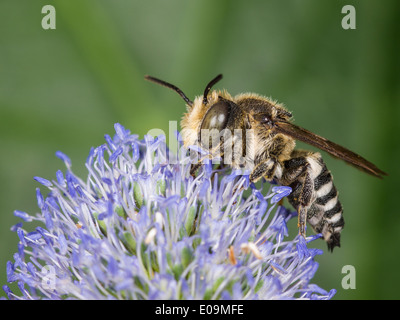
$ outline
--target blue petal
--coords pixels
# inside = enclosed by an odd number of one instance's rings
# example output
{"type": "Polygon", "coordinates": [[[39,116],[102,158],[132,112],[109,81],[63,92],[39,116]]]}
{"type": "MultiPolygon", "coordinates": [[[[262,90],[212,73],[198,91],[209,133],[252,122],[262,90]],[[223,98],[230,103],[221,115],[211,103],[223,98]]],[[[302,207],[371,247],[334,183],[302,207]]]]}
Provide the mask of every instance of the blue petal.
{"type": "Polygon", "coordinates": [[[63,187],[65,186],[65,182],[63,174],[61,170],[58,170],[56,173],[56,177],[59,184],[63,187]]]}
{"type": "Polygon", "coordinates": [[[58,240],[60,251],[61,254],[64,255],[66,254],[68,250],[68,246],[67,241],[63,233],[60,233],[58,237],[58,240]]]}
{"type": "Polygon", "coordinates": [[[68,190],[69,194],[74,198],[76,197],[76,193],[74,185],[74,178],[71,172],[68,170],[66,173],[66,177],[68,190]]]}
{"type": "Polygon", "coordinates": [[[313,241],[317,239],[323,238],[323,237],[322,233],[317,233],[319,234],[315,234],[307,237],[308,238],[306,242],[308,243],[313,241]]]}
{"type": "Polygon", "coordinates": [[[43,185],[47,187],[51,187],[52,185],[52,184],[49,180],[36,176],[35,175],[34,180],[35,180],[43,185]]]}
{"type": "Polygon", "coordinates": [[[204,198],[206,195],[210,185],[210,181],[209,180],[205,180],[202,185],[200,190],[199,195],[200,198],[204,198]]]}
{"type": "Polygon", "coordinates": [[[107,134],[105,134],[104,137],[107,143],[112,150],[115,150],[116,148],[116,147],[113,141],[109,135],[107,134]]]}
{"type": "Polygon", "coordinates": [[[332,299],[333,297],[337,292],[337,290],[335,289],[331,289],[328,294],[327,299],[332,299]]]}
{"type": "Polygon", "coordinates": [[[298,253],[299,259],[302,260],[310,256],[310,254],[307,247],[306,242],[306,241],[302,235],[298,236],[298,242],[296,245],[296,246],[298,253]]]}
{"type": "Polygon", "coordinates": [[[52,230],[54,226],[54,225],[51,214],[50,213],[48,210],[45,210],[44,213],[46,228],[49,228],[47,229],[52,230]]]}
{"type": "Polygon", "coordinates": [[[51,247],[53,247],[54,241],[53,243],[53,239],[46,234],[47,231],[41,227],[37,227],[36,230],[39,234],[40,233],[43,238],[47,244],[51,247]]]}
{"type": "Polygon", "coordinates": [[[115,152],[110,156],[109,160],[111,163],[115,162],[118,157],[123,153],[123,149],[120,145],[115,152]]]}
{"type": "Polygon", "coordinates": [[[105,183],[110,186],[112,185],[112,182],[109,178],[103,177],[100,179],[105,183]]]}
{"type": "Polygon", "coordinates": [[[41,209],[43,209],[45,205],[45,202],[42,194],[41,193],[40,189],[38,187],[36,190],[36,195],[38,206],[41,209]]]}
{"type": "Polygon", "coordinates": [[[115,123],[114,127],[117,134],[121,141],[123,141],[129,133],[129,131],[124,128],[121,124],[117,123],[115,123]]]}
{"type": "Polygon", "coordinates": [[[34,241],[35,241],[41,238],[42,237],[41,234],[35,231],[31,231],[33,232],[29,232],[26,236],[29,240],[34,241]]]}
{"type": "Polygon", "coordinates": [[[284,274],[287,274],[288,273],[287,270],[285,270],[282,266],[277,263],[273,261],[270,261],[269,263],[273,268],[276,272],[284,274]]]}
{"type": "Polygon", "coordinates": [[[137,162],[139,160],[140,156],[140,154],[139,147],[137,143],[132,143],[132,157],[134,162],[137,162]]]}
{"type": "Polygon", "coordinates": [[[289,187],[285,186],[277,186],[279,187],[274,187],[272,188],[272,192],[278,193],[272,197],[271,202],[273,204],[278,202],[283,198],[289,195],[292,191],[293,190],[289,187]]]}
{"type": "Polygon", "coordinates": [[[21,242],[25,247],[27,244],[24,233],[24,231],[20,228],[17,229],[17,234],[21,242]]]}
{"type": "Polygon", "coordinates": [[[9,282],[13,282],[12,278],[13,279],[17,277],[14,274],[14,265],[11,261],[7,261],[6,268],[7,281],[9,282]]]}
{"type": "Polygon", "coordinates": [[[23,224],[21,222],[19,223],[18,223],[12,226],[10,229],[12,232],[16,232],[19,228],[21,228],[23,224]]]}
{"type": "Polygon", "coordinates": [[[256,188],[255,188],[254,184],[251,185],[253,185],[252,189],[253,195],[255,195],[259,201],[263,202],[265,201],[264,197],[260,191],[256,188]]]}
{"type": "Polygon", "coordinates": [[[65,163],[67,167],[71,166],[71,161],[69,157],[62,152],[61,151],[57,151],[56,154],[56,156],[60,159],[65,163]]]}
{"type": "Polygon", "coordinates": [[[112,257],[111,257],[108,262],[107,270],[109,271],[112,276],[116,276],[118,273],[119,268],[118,265],[117,261],[112,257]]]}
{"type": "Polygon", "coordinates": [[[35,267],[32,262],[28,262],[27,265],[27,269],[32,276],[35,277],[36,277],[36,271],[37,271],[35,267]]]}
{"type": "Polygon", "coordinates": [[[17,210],[15,210],[14,213],[15,216],[20,218],[24,220],[25,221],[29,222],[32,221],[32,217],[28,214],[25,212],[17,210]]]}
{"type": "Polygon", "coordinates": [[[90,166],[91,166],[93,162],[94,152],[95,154],[95,150],[92,146],[89,152],[89,154],[86,160],[86,164],[90,166]]]}

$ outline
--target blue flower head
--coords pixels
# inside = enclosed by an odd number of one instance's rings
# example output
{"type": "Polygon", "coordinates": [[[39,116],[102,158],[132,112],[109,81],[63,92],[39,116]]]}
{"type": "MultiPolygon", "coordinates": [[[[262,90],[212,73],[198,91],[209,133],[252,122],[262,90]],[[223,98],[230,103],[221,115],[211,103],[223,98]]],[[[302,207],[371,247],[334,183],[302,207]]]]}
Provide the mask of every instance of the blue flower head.
{"type": "Polygon", "coordinates": [[[156,137],[146,136],[141,140],[117,123],[115,137],[105,136],[106,143],[90,150],[86,163],[88,175],[84,180],[72,173],[70,159],[60,151],[55,154],[65,163],[66,172],[58,171],[52,181],[35,176],[35,180],[50,190],[45,197],[38,187],[36,191],[39,213],[35,217],[19,210],[14,213],[25,222],[35,222],[41,225],[29,233],[20,222],[12,228],[19,238],[18,250],[14,255],[14,262],[7,262],[7,282],[17,282],[20,293],[14,293],[6,284],[3,288],[10,299],[295,299],[331,299],[336,290],[326,291],[310,282],[318,267],[314,257],[323,251],[309,248],[307,243],[319,237],[319,235],[305,239],[299,235],[292,239],[288,236],[287,221],[297,215],[278,205],[280,200],[291,192],[290,187],[272,186],[265,197],[255,185],[249,183],[249,177],[238,172],[212,168],[211,161],[205,161],[195,178],[190,175],[191,160],[183,146],[173,158],[168,151],[164,136],[156,137]],[[245,197],[242,192],[248,188],[252,191],[245,197]]]}

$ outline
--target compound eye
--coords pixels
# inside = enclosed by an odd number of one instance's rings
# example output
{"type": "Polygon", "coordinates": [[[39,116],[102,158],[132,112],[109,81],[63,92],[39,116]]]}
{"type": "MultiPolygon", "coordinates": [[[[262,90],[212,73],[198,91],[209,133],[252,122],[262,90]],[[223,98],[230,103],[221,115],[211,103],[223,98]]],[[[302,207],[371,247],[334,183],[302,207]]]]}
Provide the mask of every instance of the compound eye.
{"type": "Polygon", "coordinates": [[[226,128],[229,119],[229,115],[231,110],[231,107],[229,103],[225,101],[220,101],[211,106],[204,117],[201,125],[201,129],[217,129],[219,132],[226,128]]]}

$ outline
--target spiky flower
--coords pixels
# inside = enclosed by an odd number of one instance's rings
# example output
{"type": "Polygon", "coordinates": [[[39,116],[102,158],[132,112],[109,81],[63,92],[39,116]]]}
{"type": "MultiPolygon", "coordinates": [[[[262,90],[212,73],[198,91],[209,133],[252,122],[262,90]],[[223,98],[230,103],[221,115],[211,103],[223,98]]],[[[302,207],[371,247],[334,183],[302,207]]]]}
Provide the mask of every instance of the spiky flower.
{"type": "Polygon", "coordinates": [[[34,221],[43,225],[29,232],[20,223],[13,227],[20,240],[13,262],[7,264],[8,282],[17,282],[21,293],[13,293],[6,284],[3,288],[10,299],[238,299],[289,299],[293,298],[330,299],[336,290],[326,291],[310,282],[318,267],[314,257],[323,251],[308,248],[306,243],[320,236],[305,238],[298,236],[288,240],[287,221],[297,215],[276,204],[291,191],[288,187],[271,186],[266,196],[261,193],[261,188],[249,183],[248,175],[233,171],[213,169],[212,163],[205,161],[195,178],[189,174],[191,162],[187,151],[182,146],[174,160],[167,150],[164,135],[157,138],[146,136],[141,140],[117,123],[114,138],[105,135],[107,143],[91,150],[86,162],[89,176],[83,181],[72,172],[70,159],[60,151],[56,154],[66,165],[65,173],[58,171],[54,180],[35,177],[37,181],[51,191],[45,197],[38,187],[36,191],[40,212],[35,216],[17,210],[14,214],[26,222],[34,221]],[[243,194],[245,189],[252,190],[246,198],[243,194]]]}

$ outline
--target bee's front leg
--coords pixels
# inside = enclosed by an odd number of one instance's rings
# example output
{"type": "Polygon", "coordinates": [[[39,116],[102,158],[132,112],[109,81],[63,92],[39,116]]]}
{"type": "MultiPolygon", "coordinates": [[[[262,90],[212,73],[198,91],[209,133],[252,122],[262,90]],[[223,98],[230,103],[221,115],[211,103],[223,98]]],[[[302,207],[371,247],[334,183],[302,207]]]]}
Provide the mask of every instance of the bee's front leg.
{"type": "MultiPolygon", "coordinates": [[[[275,172],[279,166],[278,172],[282,172],[281,167],[277,160],[272,158],[268,158],[258,163],[251,172],[249,177],[250,183],[255,183],[260,179],[263,177],[268,181],[272,181],[271,175],[273,177],[275,172]]],[[[236,193],[238,188],[233,189],[233,194],[235,194],[236,193]]],[[[245,188],[241,186],[240,191],[241,191],[245,188]]]]}
{"type": "Polygon", "coordinates": [[[270,157],[258,163],[254,168],[249,177],[250,181],[250,182],[254,183],[256,182],[263,177],[268,181],[271,181],[275,179],[279,180],[281,178],[282,174],[282,169],[281,165],[278,161],[278,160],[272,157],[270,157]]]}

